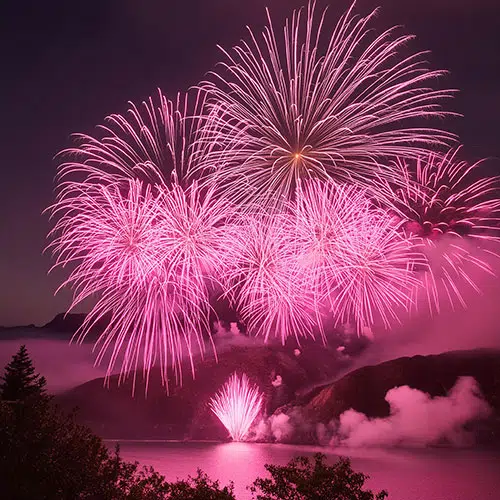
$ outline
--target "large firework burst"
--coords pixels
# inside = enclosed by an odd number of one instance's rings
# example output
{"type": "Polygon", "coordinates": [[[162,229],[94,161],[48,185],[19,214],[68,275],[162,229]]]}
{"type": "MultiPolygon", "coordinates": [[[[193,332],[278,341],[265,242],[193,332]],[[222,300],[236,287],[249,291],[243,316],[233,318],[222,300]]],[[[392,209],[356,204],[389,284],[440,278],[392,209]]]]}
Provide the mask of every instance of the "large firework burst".
{"type": "Polygon", "coordinates": [[[402,55],[411,36],[399,35],[392,28],[375,37],[369,27],[375,12],[363,18],[353,15],[354,4],[341,18],[332,31],[326,28],[325,12],[316,16],[313,2],[304,10],[296,11],[286,23],[281,44],[268,14],[268,25],[261,36],[250,31],[250,40],[225,53],[227,60],[204,86],[211,95],[212,117],[210,134],[216,135],[223,149],[217,151],[220,173],[225,179],[225,189],[243,201],[260,197],[262,202],[275,204],[284,194],[286,199],[293,195],[298,179],[315,178],[354,182],[373,189],[373,182],[380,176],[391,180],[399,173],[386,162],[380,164],[375,161],[381,158],[419,155],[430,146],[449,142],[452,134],[428,127],[415,128],[415,120],[442,115],[439,102],[452,94],[447,90],[432,90],[429,84],[443,73],[428,70],[422,53],[402,55]]]}
{"type": "Polygon", "coordinates": [[[204,113],[206,94],[199,90],[184,94],[178,94],[175,101],[168,100],[159,90],[157,96],[150,97],[138,106],[131,102],[126,115],[113,114],[107,117],[104,125],[99,126],[95,137],[84,134],[74,134],[77,146],[63,151],[62,156],[66,161],[59,166],[58,178],[62,187],[78,180],[103,184],[120,182],[126,179],[141,179],[150,183],[169,186],[172,182],[186,183],[192,171],[196,169],[198,174],[209,166],[205,163],[208,153],[215,143],[212,133],[210,142],[204,139],[205,130],[209,130],[207,113],[204,113]]]}
{"type": "Polygon", "coordinates": [[[440,311],[440,296],[444,295],[452,305],[457,301],[463,306],[467,305],[462,295],[462,283],[470,285],[474,290],[479,291],[473,271],[478,269],[493,275],[493,270],[487,257],[499,253],[495,248],[500,238],[500,200],[498,196],[500,189],[500,181],[498,177],[485,176],[481,169],[482,162],[470,164],[459,159],[460,149],[453,149],[442,155],[431,153],[414,161],[400,160],[397,164],[405,179],[404,187],[387,189],[391,194],[392,207],[401,219],[407,232],[412,233],[421,238],[423,251],[427,258],[429,273],[424,273],[423,278],[430,308],[440,311]]]}
{"type": "Polygon", "coordinates": [[[149,187],[144,188],[140,181],[130,181],[128,190],[114,186],[82,185],[80,196],[70,199],[66,198],[55,207],[56,214],[61,210],[64,214],[56,224],[53,248],[58,257],[56,265],[75,264],[75,268],[64,285],[69,285],[75,289],[73,307],[88,297],[99,296],[97,302],[77,334],[82,339],[96,323],[106,318],[107,324],[99,340],[101,350],[98,360],[113,346],[107,374],[112,372],[120,355],[123,359],[121,369],[123,374],[143,366],[146,376],[157,360],[162,369],[163,381],[167,384],[167,370],[169,363],[174,366],[178,381],[182,374],[181,368],[183,352],[187,350],[194,374],[192,360],[195,348],[203,352],[204,338],[210,338],[210,296],[214,281],[224,267],[223,231],[231,207],[224,199],[214,199],[211,192],[200,191],[196,182],[186,189],[176,185],[155,195],[149,187]]]}

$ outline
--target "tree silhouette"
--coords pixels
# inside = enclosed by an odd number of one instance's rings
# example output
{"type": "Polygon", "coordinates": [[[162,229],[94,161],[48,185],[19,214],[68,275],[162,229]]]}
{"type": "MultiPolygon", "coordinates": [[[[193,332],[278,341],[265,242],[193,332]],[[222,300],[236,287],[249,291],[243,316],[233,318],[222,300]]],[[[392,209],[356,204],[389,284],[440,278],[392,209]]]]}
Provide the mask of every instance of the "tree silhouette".
{"type": "Polygon", "coordinates": [[[325,462],[326,456],[320,453],[316,453],[311,461],[310,457],[302,456],[295,457],[285,466],[268,464],[264,465],[271,478],[257,478],[249,488],[252,493],[252,498],[259,500],[384,500],[388,495],[385,490],[375,494],[370,490],[363,489],[368,475],[353,471],[349,458],[341,457],[334,465],[329,465],[325,462]]]}
{"type": "Polygon", "coordinates": [[[25,345],[22,345],[19,350],[13,357],[11,361],[5,368],[5,374],[1,377],[2,382],[0,385],[0,395],[3,400],[8,401],[23,401],[32,397],[46,397],[46,379],[35,372],[33,363],[29,356],[25,345]]]}

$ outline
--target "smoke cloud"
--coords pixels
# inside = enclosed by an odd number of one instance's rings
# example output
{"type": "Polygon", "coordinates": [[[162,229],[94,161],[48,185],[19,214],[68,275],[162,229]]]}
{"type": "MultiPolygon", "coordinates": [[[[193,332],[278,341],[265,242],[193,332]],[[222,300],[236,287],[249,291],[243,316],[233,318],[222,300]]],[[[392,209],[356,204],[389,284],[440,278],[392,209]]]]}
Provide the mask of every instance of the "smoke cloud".
{"type": "Polygon", "coordinates": [[[312,423],[306,421],[302,416],[300,408],[293,408],[290,412],[284,413],[274,414],[266,418],[265,417],[258,421],[250,432],[248,440],[260,442],[273,442],[284,443],[295,442],[300,435],[306,433],[312,434],[314,431],[314,427],[312,423]]]}
{"type": "Polygon", "coordinates": [[[294,426],[292,425],[290,416],[283,413],[276,415],[272,415],[268,418],[262,418],[255,426],[250,435],[249,439],[250,441],[269,442],[286,442],[290,440],[294,432],[294,426]]]}
{"type": "Polygon", "coordinates": [[[432,397],[428,394],[406,386],[396,387],[388,391],[385,397],[390,406],[390,415],[386,418],[370,418],[363,414],[352,409],[348,410],[341,414],[338,422],[318,426],[317,433],[320,443],[335,446],[358,447],[391,447],[396,446],[419,447],[444,443],[454,446],[466,446],[474,443],[474,434],[465,428],[466,424],[489,416],[493,412],[483,398],[477,382],[471,377],[460,377],[446,397],[432,397]]]}

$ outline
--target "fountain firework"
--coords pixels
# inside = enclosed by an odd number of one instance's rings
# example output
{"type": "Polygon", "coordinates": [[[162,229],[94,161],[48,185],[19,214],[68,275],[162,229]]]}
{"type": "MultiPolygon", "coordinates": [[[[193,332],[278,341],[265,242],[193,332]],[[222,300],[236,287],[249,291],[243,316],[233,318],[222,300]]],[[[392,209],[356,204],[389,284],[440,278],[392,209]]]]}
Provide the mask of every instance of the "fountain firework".
{"type": "Polygon", "coordinates": [[[243,441],[248,433],[251,425],[261,410],[263,400],[263,396],[260,392],[257,386],[251,384],[249,379],[244,373],[241,377],[234,373],[215,396],[210,400],[210,406],[213,412],[225,426],[234,441],[243,441]]]}

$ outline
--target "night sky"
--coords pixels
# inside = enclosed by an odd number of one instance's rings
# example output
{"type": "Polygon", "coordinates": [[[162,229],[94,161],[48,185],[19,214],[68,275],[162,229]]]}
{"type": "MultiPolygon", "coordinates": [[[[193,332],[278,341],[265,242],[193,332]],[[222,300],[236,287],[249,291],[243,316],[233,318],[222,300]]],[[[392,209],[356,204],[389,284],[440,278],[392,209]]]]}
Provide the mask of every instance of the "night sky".
{"type": "MultiPolygon", "coordinates": [[[[0,325],[44,324],[69,306],[69,293],[52,296],[65,274],[59,271],[47,276],[51,263],[50,255],[42,255],[50,223],[42,211],[53,202],[54,154],[71,144],[70,134],[74,132],[91,133],[108,113],[125,113],[128,101],[140,102],[160,87],[170,97],[199,82],[221,57],[216,44],[229,48],[245,36],[245,25],[260,29],[265,21],[265,5],[269,6],[276,26],[295,8],[304,4],[306,0],[95,0],[81,2],[50,0],[2,0],[0,8],[1,93],[0,114],[3,123],[0,139],[2,177],[0,187],[0,325]]],[[[362,14],[379,5],[383,8],[374,24],[379,30],[401,23],[407,32],[418,35],[413,48],[432,51],[429,59],[433,68],[448,69],[451,73],[445,82],[447,86],[462,90],[448,108],[466,116],[451,122],[449,128],[458,134],[465,145],[465,156],[471,160],[494,156],[489,165],[490,172],[500,172],[500,0],[359,0],[358,11],[362,14]]],[[[330,27],[350,0],[318,1],[320,7],[330,3],[330,27]]]]}

